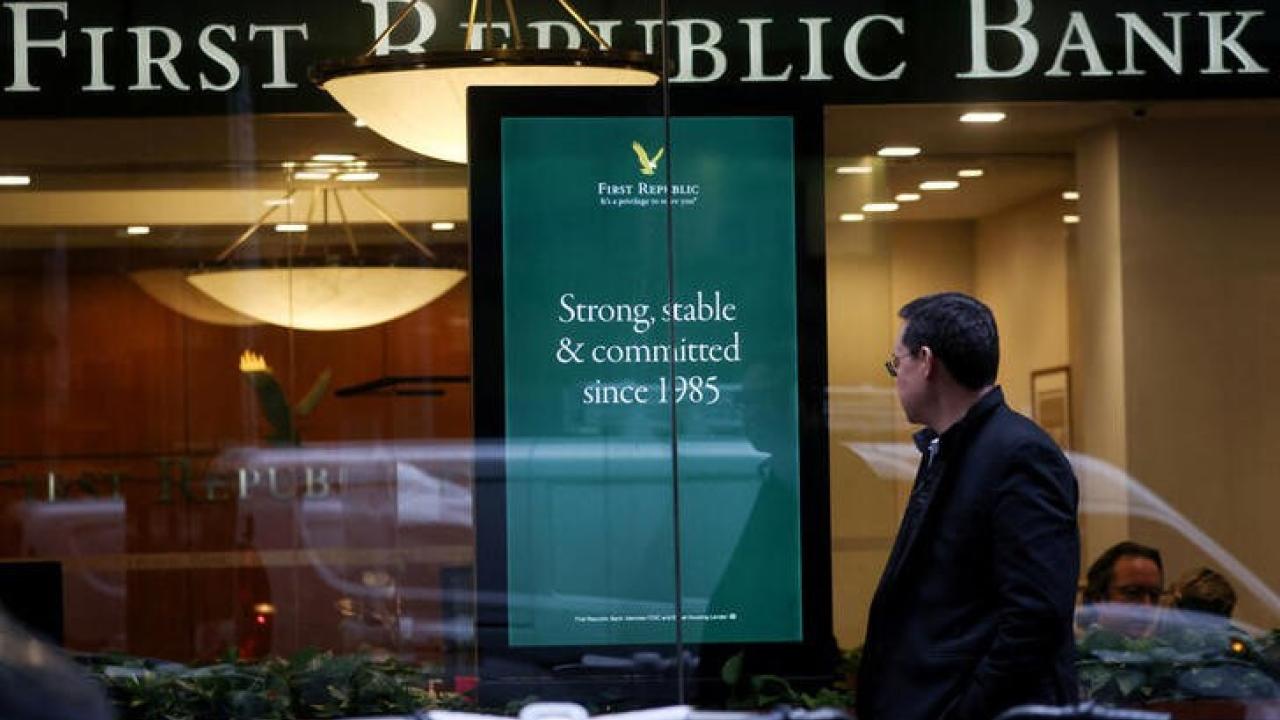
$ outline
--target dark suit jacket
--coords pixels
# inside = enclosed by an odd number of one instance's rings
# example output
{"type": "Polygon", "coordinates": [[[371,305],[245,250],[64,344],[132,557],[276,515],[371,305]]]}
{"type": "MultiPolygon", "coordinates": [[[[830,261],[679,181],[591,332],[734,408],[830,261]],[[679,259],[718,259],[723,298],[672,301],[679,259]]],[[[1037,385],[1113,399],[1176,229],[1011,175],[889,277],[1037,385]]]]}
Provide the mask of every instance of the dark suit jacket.
{"type": "MultiPolygon", "coordinates": [[[[1079,566],[1076,480],[1064,455],[1036,424],[1008,408],[998,387],[982,397],[958,423],[941,436],[937,482],[914,533],[901,531],[872,603],[857,689],[859,720],[985,720],[1014,705],[1026,703],[1062,704],[1076,701],[1072,616],[1079,566]]],[[[916,440],[927,444],[933,434],[925,430],[916,440]]]]}

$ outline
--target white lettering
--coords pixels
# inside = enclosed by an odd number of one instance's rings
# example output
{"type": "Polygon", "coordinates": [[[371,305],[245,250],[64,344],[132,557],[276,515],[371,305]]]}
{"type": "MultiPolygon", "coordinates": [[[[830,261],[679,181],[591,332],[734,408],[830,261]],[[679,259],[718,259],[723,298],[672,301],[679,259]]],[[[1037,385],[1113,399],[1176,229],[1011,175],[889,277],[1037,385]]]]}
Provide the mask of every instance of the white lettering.
{"type": "Polygon", "coordinates": [[[89,37],[90,47],[90,81],[88,85],[84,85],[81,89],[86,92],[109,91],[114,90],[116,86],[105,83],[105,36],[111,33],[113,29],[109,27],[82,27],[82,32],[89,37]]]}
{"type": "Polygon", "coordinates": [[[318,470],[308,467],[305,470],[305,494],[307,498],[311,498],[320,499],[328,497],[331,493],[331,485],[328,476],[328,470],[323,468],[318,470]]]}
{"type": "Polygon", "coordinates": [[[766,75],[764,68],[764,26],[773,22],[770,18],[743,18],[738,21],[748,27],[748,43],[749,73],[741,79],[745,82],[776,82],[789,80],[792,72],[792,65],[788,64],[784,70],[774,75],[766,75]]]}
{"type": "Polygon", "coordinates": [[[1037,39],[1025,26],[1031,19],[1034,9],[1030,0],[1016,0],[1017,11],[1013,20],[1004,24],[991,24],[987,22],[986,9],[986,0],[971,0],[971,41],[972,63],[969,71],[956,74],[961,78],[1012,78],[1026,74],[1033,66],[1037,58],[1039,48],[1037,39]],[[1007,70],[997,70],[991,67],[987,44],[988,34],[996,31],[1009,33],[1020,43],[1021,55],[1017,65],[1007,70]]]}
{"type": "Polygon", "coordinates": [[[805,74],[800,77],[800,81],[828,81],[834,78],[825,72],[823,61],[823,45],[822,26],[830,22],[832,18],[800,18],[799,22],[807,26],[809,54],[808,59],[808,69],[805,74]]]}
{"type": "Polygon", "coordinates": [[[7,2],[3,4],[12,11],[14,16],[13,39],[13,50],[14,72],[12,84],[6,87],[6,91],[21,92],[38,92],[39,88],[31,83],[29,72],[29,56],[31,50],[41,48],[57,50],[60,56],[66,58],[66,32],[60,31],[56,38],[30,38],[29,13],[40,11],[57,11],[65,21],[68,16],[68,2],[7,2]]]}
{"type": "Polygon", "coordinates": [[[871,72],[867,69],[862,61],[859,50],[861,35],[872,22],[886,22],[896,29],[900,36],[904,33],[904,19],[885,15],[869,15],[858,20],[850,29],[845,39],[844,48],[845,59],[851,70],[859,77],[865,80],[876,81],[896,80],[903,74],[906,65],[905,61],[900,62],[895,68],[887,73],[878,75],[871,72]]]}
{"type": "Polygon", "coordinates": [[[563,21],[539,21],[527,23],[529,27],[533,28],[537,36],[536,44],[539,49],[547,49],[552,47],[552,31],[558,29],[564,32],[567,40],[566,47],[573,49],[580,48],[582,43],[581,32],[577,26],[571,23],[563,21]]]}
{"type": "Polygon", "coordinates": [[[153,69],[159,69],[169,86],[181,90],[190,90],[189,86],[180,79],[173,62],[182,51],[182,41],[180,35],[171,28],[159,26],[128,27],[128,31],[136,37],[137,51],[136,57],[137,65],[137,82],[129,87],[130,90],[159,90],[163,87],[156,83],[152,74],[153,69]],[[152,38],[156,35],[164,36],[167,44],[167,51],[162,57],[156,57],[153,51],[152,38]]]}
{"type": "MultiPolygon", "coordinates": [[[[414,7],[418,20],[418,33],[410,42],[393,44],[390,35],[379,42],[375,48],[375,55],[383,56],[393,52],[425,52],[424,43],[434,34],[437,22],[433,9],[426,2],[419,2],[414,7]]],[[[374,37],[381,35],[389,25],[391,20],[389,7],[393,2],[399,5],[404,4],[410,0],[359,0],[364,4],[370,6],[374,13],[374,37]]]]}
{"type": "Polygon", "coordinates": [[[232,88],[240,81],[240,69],[233,56],[224,49],[214,43],[212,36],[215,31],[220,31],[233,43],[236,39],[236,32],[234,26],[214,24],[204,28],[200,34],[198,43],[200,48],[208,58],[219,64],[227,73],[227,80],[219,84],[213,83],[204,72],[200,72],[200,86],[202,90],[226,91],[232,88]]]}
{"type": "Polygon", "coordinates": [[[303,40],[309,39],[306,23],[294,25],[262,25],[250,24],[249,41],[254,40],[259,33],[265,32],[271,36],[273,65],[272,80],[268,83],[262,85],[262,89],[283,89],[296,88],[298,84],[290,82],[287,77],[286,49],[287,33],[292,32],[300,33],[303,40]]]}
{"type": "Polygon", "coordinates": [[[670,24],[676,28],[677,36],[679,73],[670,80],[674,82],[712,82],[722,77],[727,67],[727,61],[724,51],[717,47],[722,38],[722,30],[719,24],[712,20],[700,19],[686,19],[684,20],[672,20],[670,24]],[[694,59],[696,54],[701,52],[706,54],[712,61],[712,69],[707,75],[697,75],[694,69],[694,59]],[[696,25],[706,29],[707,37],[703,42],[693,43],[693,30],[696,25]]]}
{"type": "Polygon", "coordinates": [[[1261,65],[1239,44],[1238,39],[1248,23],[1254,18],[1264,15],[1264,11],[1250,11],[1231,13],[1223,11],[1197,13],[1208,20],[1209,62],[1204,74],[1226,74],[1233,72],[1225,66],[1224,50],[1230,51],[1243,67],[1234,72],[1251,74],[1268,72],[1267,68],[1261,65]],[[1232,14],[1239,15],[1240,22],[1229,35],[1224,38],[1224,18],[1232,14]]]}
{"type": "Polygon", "coordinates": [[[1062,67],[1067,51],[1084,52],[1090,69],[1083,72],[1082,76],[1108,76],[1113,74],[1104,64],[1084,15],[1078,11],[1072,11],[1067,26],[1052,67],[1044,75],[1048,77],[1066,77],[1071,74],[1062,67]]]}
{"type": "Polygon", "coordinates": [[[662,24],[662,20],[637,20],[636,24],[640,26],[644,32],[645,52],[651,55],[655,54],[655,30],[662,24]]]}
{"type": "MultiPolygon", "coordinates": [[[[494,35],[501,33],[503,37],[501,44],[495,39],[490,47],[506,48],[511,34],[510,24],[507,22],[500,22],[496,21],[492,23],[492,31],[494,35]]],[[[480,50],[487,44],[485,41],[485,33],[489,31],[489,26],[482,27],[477,24],[473,33],[467,49],[472,50],[480,50]]],[[[459,27],[465,29],[467,23],[460,23],[459,27]]]]}
{"type": "Polygon", "coordinates": [[[597,33],[600,37],[607,45],[612,46],[613,42],[613,30],[622,24],[620,20],[595,20],[589,24],[595,26],[597,33]]]}
{"type": "Polygon", "coordinates": [[[1147,24],[1135,13],[1117,13],[1116,15],[1125,25],[1126,67],[1116,74],[1123,75],[1144,75],[1146,71],[1137,68],[1135,60],[1135,36],[1142,39],[1143,43],[1152,51],[1172,70],[1180,76],[1183,70],[1182,18],[1190,14],[1183,12],[1167,12],[1161,14],[1172,21],[1173,33],[1173,48],[1163,42],[1147,24]]]}

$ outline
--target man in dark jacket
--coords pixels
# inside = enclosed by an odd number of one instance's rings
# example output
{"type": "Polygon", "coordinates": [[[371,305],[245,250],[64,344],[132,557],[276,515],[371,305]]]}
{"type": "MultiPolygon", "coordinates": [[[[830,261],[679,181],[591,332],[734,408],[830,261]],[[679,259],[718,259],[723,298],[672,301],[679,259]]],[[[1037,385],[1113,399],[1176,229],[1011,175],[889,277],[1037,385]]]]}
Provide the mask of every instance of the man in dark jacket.
{"type": "Polygon", "coordinates": [[[922,297],[904,306],[899,314],[904,321],[886,368],[896,380],[897,393],[909,421],[925,426],[914,438],[923,455],[898,536],[872,602],[857,688],[859,720],[989,720],[1010,707],[1026,703],[1063,704],[1076,702],[1072,616],[1079,565],[1076,480],[1065,457],[1050,438],[1031,421],[1008,408],[995,382],[998,364],[998,336],[992,312],[979,301],[957,292],[922,297]]]}

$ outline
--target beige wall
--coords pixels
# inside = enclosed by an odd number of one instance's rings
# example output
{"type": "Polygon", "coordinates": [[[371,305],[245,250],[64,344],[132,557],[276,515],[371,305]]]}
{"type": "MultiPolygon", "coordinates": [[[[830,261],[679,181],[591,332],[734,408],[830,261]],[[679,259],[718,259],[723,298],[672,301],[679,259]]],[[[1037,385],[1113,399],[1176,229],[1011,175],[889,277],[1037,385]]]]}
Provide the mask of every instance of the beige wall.
{"type": "Polygon", "coordinates": [[[989,305],[997,319],[1001,343],[1001,364],[998,380],[1011,407],[1030,416],[1031,372],[1068,365],[1067,250],[1067,230],[1061,220],[1064,202],[1058,191],[983,219],[977,223],[975,294],[989,305]]]}
{"type": "Polygon", "coordinates": [[[896,313],[903,303],[921,294],[948,289],[972,292],[974,272],[973,225],[966,222],[872,223],[832,223],[827,226],[828,260],[827,276],[830,409],[833,599],[836,637],[842,647],[855,647],[863,642],[867,609],[891,545],[909,490],[909,480],[880,477],[851,447],[855,443],[906,441],[909,430],[883,366],[891,350],[898,325],[896,313]]]}
{"type": "MultiPolygon", "coordinates": [[[[1167,575],[1174,577],[1198,563],[1222,569],[1231,559],[1212,550],[1206,540],[1218,543],[1264,584],[1275,588],[1280,577],[1280,526],[1273,520],[1280,503],[1280,466],[1273,453],[1280,434],[1280,319],[1280,256],[1275,209],[1277,160],[1280,156],[1280,132],[1267,120],[1129,122],[1116,130],[1122,250],[1127,447],[1129,472],[1195,526],[1173,527],[1169,518],[1134,520],[1133,534],[1165,551],[1167,575]],[[1208,537],[1194,540],[1197,528],[1208,537]]],[[[1280,599],[1260,588],[1247,593],[1247,577],[1231,577],[1242,600],[1237,616],[1268,626],[1280,625],[1280,599]]],[[[1136,509],[1143,504],[1136,491],[1130,501],[1136,509]]]]}

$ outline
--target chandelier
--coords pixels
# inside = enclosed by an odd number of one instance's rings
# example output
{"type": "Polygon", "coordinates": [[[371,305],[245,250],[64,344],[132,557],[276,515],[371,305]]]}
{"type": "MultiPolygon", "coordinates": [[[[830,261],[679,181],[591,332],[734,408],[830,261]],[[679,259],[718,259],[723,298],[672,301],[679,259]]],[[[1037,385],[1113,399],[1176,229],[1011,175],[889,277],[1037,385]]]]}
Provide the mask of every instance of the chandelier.
{"type": "Polygon", "coordinates": [[[380,324],[411,313],[443,295],[465,277],[464,270],[439,266],[435,253],[410,233],[362,188],[323,184],[312,187],[306,223],[285,222],[274,225],[275,232],[282,237],[283,256],[268,264],[233,263],[232,256],[252,239],[281,207],[290,207],[297,193],[290,173],[286,194],[215,258],[213,265],[187,274],[186,281],[197,290],[235,313],[266,323],[300,330],[327,331],[356,329],[380,324]],[[401,263],[363,257],[356,230],[348,221],[342,198],[344,194],[364,202],[416,252],[415,263],[401,263]],[[337,210],[346,252],[334,253],[329,242],[318,248],[318,236],[327,230],[331,241],[335,228],[329,224],[329,208],[337,210]],[[320,213],[320,231],[311,221],[320,213]]]}
{"type": "Polygon", "coordinates": [[[375,49],[394,29],[404,22],[419,0],[413,0],[358,59],[321,62],[312,72],[313,81],[332,95],[342,107],[381,136],[414,152],[455,163],[467,163],[466,91],[473,86],[646,86],[655,84],[661,76],[652,57],[641,52],[613,50],[566,0],[557,0],[569,15],[600,49],[538,49],[525,47],[512,0],[504,2],[515,48],[494,47],[491,0],[486,0],[485,18],[478,27],[476,19],[478,0],[471,0],[463,49],[375,56],[375,49]],[[483,34],[479,49],[471,49],[476,31],[483,34]]]}

